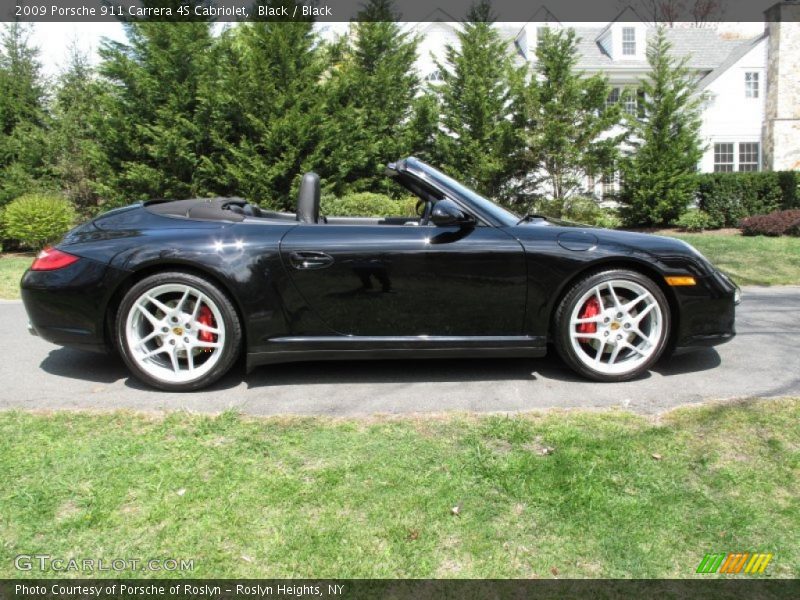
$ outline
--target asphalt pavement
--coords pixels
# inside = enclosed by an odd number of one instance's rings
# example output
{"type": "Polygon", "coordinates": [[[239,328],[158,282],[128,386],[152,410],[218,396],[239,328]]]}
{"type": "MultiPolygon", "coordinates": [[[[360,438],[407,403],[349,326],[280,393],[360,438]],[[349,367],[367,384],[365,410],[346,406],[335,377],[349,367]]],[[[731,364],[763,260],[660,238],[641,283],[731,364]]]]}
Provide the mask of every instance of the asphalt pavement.
{"type": "Polygon", "coordinates": [[[618,384],[590,383],[574,375],[555,355],[540,359],[507,359],[311,362],[260,367],[247,376],[240,365],[210,390],[182,394],[153,391],[129,375],[120,358],[57,347],[27,333],[25,310],[20,302],[0,300],[0,409],[67,410],[109,411],[119,409],[156,412],[178,410],[201,413],[218,413],[231,408],[250,415],[290,414],[343,416],[381,414],[439,413],[452,411],[509,412],[563,408],[597,409],[618,408],[645,414],[659,413],[680,405],[720,399],[754,396],[770,397],[800,394],[800,287],[744,288],[744,300],[737,310],[737,338],[724,345],[662,360],[653,371],[634,381],[618,384]]]}

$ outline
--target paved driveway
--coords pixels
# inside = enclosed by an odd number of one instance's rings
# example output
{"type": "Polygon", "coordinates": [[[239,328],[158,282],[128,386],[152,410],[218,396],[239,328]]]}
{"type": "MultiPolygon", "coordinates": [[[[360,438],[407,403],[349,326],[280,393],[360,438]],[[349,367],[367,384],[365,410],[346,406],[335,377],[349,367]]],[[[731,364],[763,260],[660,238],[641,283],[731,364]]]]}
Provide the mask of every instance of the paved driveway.
{"type": "Polygon", "coordinates": [[[520,411],[553,408],[624,408],[641,413],[658,413],[680,404],[699,402],[706,399],[748,396],[800,395],[800,287],[747,288],[737,315],[738,336],[728,344],[662,361],[652,373],[638,380],[621,384],[595,384],[578,379],[556,358],[520,359],[302,363],[262,367],[245,377],[240,367],[211,390],[188,394],[163,393],[147,389],[129,375],[119,358],[59,348],[27,334],[25,311],[19,302],[0,303],[0,347],[3,351],[0,367],[0,409],[67,409],[160,411],[182,409],[190,411],[215,413],[230,408],[253,415],[292,414],[350,415],[380,413],[416,413],[454,411],[520,411]]]}

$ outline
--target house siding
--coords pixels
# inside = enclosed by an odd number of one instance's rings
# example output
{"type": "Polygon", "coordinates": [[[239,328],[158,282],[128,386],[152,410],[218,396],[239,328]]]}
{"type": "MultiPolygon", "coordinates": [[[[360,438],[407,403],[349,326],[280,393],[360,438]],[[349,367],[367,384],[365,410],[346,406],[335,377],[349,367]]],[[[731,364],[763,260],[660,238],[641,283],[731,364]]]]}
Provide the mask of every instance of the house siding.
{"type": "MultiPolygon", "coordinates": [[[[759,154],[757,169],[800,169],[800,81],[796,59],[800,54],[800,24],[797,17],[780,23],[769,23],[765,35],[750,39],[732,39],[708,29],[668,29],[667,34],[676,54],[687,59],[687,67],[694,72],[707,99],[702,112],[701,138],[706,148],[697,169],[702,172],[714,172],[714,144],[733,143],[734,170],[739,170],[739,152],[752,151],[752,144],[758,144],[759,154]],[[758,98],[746,97],[745,73],[755,73],[758,79],[758,98]]],[[[620,21],[596,28],[577,27],[579,60],[577,68],[589,75],[600,72],[607,76],[612,87],[631,87],[650,71],[644,53],[647,42],[654,33],[654,28],[640,22],[620,21]],[[624,56],[622,52],[622,27],[634,27],[636,32],[636,56],[624,56]]],[[[444,63],[445,46],[458,44],[456,33],[462,24],[455,22],[437,22],[416,25],[417,32],[421,37],[420,54],[416,67],[423,78],[434,70],[434,57],[444,63]]],[[[529,23],[496,23],[495,26],[516,53],[518,63],[535,62],[536,29],[541,26],[568,28],[573,24],[533,21],[529,23]]],[[[593,185],[587,180],[588,191],[602,196],[600,178],[593,185]]],[[[796,3],[789,3],[789,10],[800,11],[796,3]]]]}
{"type": "MultiPolygon", "coordinates": [[[[734,170],[738,170],[739,143],[758,143],[763,152],[762,134],[765,110],[767,39],[762,39],[748,52],[710,83],[704,91],[707,96],[707,102],[704,109],[701,136],[706,148],[698,169],[703,172],[714,172],[714,144],[719,143],[734,143],[734,170]],[[745,73],[756,73],[758,80],[758,98],[746,98],[745,73]]],[[[763,163],[759,160],[759,165],[763,168],[763,163]]]]}

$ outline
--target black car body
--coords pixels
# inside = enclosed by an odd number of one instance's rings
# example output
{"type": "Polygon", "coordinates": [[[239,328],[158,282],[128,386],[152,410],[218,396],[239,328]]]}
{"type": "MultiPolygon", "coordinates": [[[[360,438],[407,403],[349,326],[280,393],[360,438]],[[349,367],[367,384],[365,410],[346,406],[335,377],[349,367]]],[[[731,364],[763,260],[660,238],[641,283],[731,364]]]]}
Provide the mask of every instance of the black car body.
{"type": "Polygon", "coordinates": [[[142,203],[110,211],[72,230],[55,249],[80,259],[58,270],[28,270],[22,280],[22,297],[34,332],[52,343],[104,352],[117,346],[114,323],[122,300],[136,283],[161,271],[186,272],[210,282],[228,296],[242,328],[242,348],[249,366],[286,361],[349,358],[542,356],[555,335],[554,319],[560,303],[577,282],[596,272],[620,270],[637,272],[655,284],[668,303],[669,325],[664,344],[667,350],[721,343],[733,337],[737,287],[691,246],[674,238],[594,228],[533,217],[522,220],[413,157],[388,166],[387,174],[420,198],[424,213],[419,219],[319,217],[319,180],[308,176],[304,179],[297,214],[267,212],[234,198],[142,203]],[[690,285],[669,285],[673,281],[692,281],[690,285]]]}

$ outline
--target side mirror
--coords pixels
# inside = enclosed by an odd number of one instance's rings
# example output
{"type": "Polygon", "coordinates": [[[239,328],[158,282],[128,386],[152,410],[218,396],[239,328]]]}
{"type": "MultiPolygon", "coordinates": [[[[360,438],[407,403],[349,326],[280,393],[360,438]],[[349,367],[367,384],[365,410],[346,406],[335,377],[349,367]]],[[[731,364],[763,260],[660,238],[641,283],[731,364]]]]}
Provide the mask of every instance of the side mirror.
{"type": "Polygon", "coordinates": [[[436,203],[431,214],[431,221],[437,226],[450,226],[454,225],[465,226],[470,226],[475,224],[475,218],[465,213],[453,200],[443,199],[436,203]]]}

